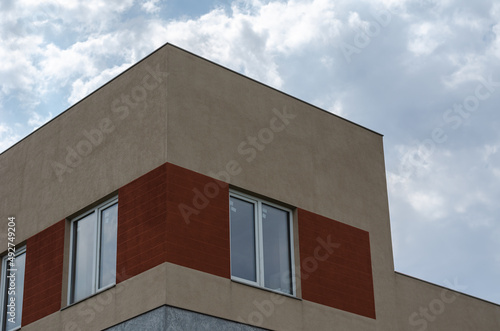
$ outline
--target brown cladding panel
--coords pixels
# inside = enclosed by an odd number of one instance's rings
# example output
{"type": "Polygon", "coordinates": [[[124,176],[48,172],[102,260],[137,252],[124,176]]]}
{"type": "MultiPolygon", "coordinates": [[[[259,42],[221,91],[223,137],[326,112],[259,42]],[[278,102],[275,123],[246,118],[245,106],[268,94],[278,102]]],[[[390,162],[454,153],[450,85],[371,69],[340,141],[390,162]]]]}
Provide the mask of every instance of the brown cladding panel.
{"type": "Polygon", "coordinates": [[[157,168],[119,189],[119,197],[117,259],[117,282],[123,281],[167,261],[187,267],[230,279],[229,225],[229,216],[228,185],[222,182],[186,169],[168,163],[157,168]],[[190,216],[186,210],[195,212],[190,216]]]}
{"type": "Polygon", "coordinates": [[[166,201],[166,166],[162,165],[119,189],[117,248],[117,283],[121,282],[165,262],[165,239],[167,210],[166,201]]]}
{"type": "Polygon", "coordinates": [[[365,231],[327,218],[304,210],[299,209],[298,214],[301,272],[302,298],[307,300],[375,319],[375,309],[370,247],[369,233],[365,231]]]}
{"type": "Polygon", "coordinates": [[[28,239],[26,246],[26,263],[23,302],[22,325],[24,326],[44,317],[60,310],[61,306],[63,267],[65,220],[62,220],[28,239]]]}
{"type": "Polygon", "coordinates": [[[167,203],[168,207],[166,252],[167,256],[167,261],[173,263],[230,279],[229,209],[229,189],[227,184],[214,179],[172,164],[167,164],[168,192],[167,203]]]}

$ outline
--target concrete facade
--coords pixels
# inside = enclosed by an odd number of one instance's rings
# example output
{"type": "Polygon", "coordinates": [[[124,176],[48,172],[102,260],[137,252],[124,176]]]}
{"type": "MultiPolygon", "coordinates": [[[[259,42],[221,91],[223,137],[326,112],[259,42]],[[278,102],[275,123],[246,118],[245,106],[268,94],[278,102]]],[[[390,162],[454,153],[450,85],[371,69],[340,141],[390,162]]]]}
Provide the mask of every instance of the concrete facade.
{"type": "MultiPolygon", "coordinates": [[[[500,330],[500,306],[438,287],[394,272],[382,136],[374,132],[167,44],[0,155],[0,217],[16,216],[16,241],[18,245],[28,242],[26,259],[30,260],[30,239],[59,222],[65,223],[64,246],[52,254],[60,254],[61,267],[56,273],[60,299],[55,308],[44,313],[25,311],[22,316],[35,316],[23,323],[22,330],[122,330],[128,321],[146,313],[159,314],[157,309],[185,310],[226,321],[279,330],[500,330]],[[219,179],[230,188],[275,202],[294,210],[295,264],[297,275],[297,297],[289,297],[233,281],[225,274],[224,263],[219,272],[209,266],[191,267],[202,262],[183,263],[170,256],[173,228],[166,225],[164,255],[137,272],[125,262],[126,271],[118,269],[116,286],[71,306],[67,302],[69,251],[68,220],[107,197],[118,195],[120,209],[120,193],[127,185],[167,163],[207,178],[219,179]],[[355,313],[350,309],[337,308],[306,299],[300,288],[305,278],[303,244],[312,237],[301,236],[299,210],[307,211],[367,233],[369,255],[359,257],[370,266],[371,287],[360,291],[369,299],[347,298],[353,305],[368,305],[371,296],[375,315],[355,313]]],[[[200,231],[191,227],[204,222],[190,224],[176,223],[176,231],[200,231]]],[[[192,201],[191,186],[185,186],[186,193],[180,197],[189,205],[192,201]]],[[[177,184],[173,178],[164,188],[166,197],[177,184]]],[[[0,222],[0,234],[7,234],[7,222],[0,222]]],[[[0,237],[0,247],[7,247],[7,236],[0,237]]],[[[144,244],[137,248],[149,256],[144,244]]],[[[317,272],[325,271],[325,264],[320,264],[317,272]]],[[[41,299],[33,298],[33,310],[41,299]]],[[[172,220],[171,207],[165,217],[172,220]]],[[[321,233],[322,228],[318,228],[310,233],[321,233]]],[[[163,316],[163,322],[168,324],[169,318],[163,316]]]]}
{"type": "Polygon", "coordinates": [[[236,331],[257,331],[262,329],[209,316],[169,306],[163,306],[127,321],[121,323],[106,330],[107,331],[117,331],[140,330],[160,331],[163,330],[172,331],[185,329],[190,330],[204,329],[205,330],[236,331]]]}

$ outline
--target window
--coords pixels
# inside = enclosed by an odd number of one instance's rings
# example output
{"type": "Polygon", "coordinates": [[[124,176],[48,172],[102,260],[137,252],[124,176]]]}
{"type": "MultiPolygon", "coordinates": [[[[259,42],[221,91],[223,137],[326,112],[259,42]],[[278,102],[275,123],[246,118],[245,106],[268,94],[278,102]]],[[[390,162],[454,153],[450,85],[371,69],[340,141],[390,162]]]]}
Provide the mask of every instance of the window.
{"type": "Polygon", "coordinates": [[[232,279],[295,296],[294,271],[292,224],[292,214],[290,210],[240,193],[230,192],[230,201],[231,271],[232,279]]]}
{"type": "Polygon", "coordinates": [[[26,251],[25,247],[19,248],[15,247],[15,252],[11,252],[2,258],[1,291],[1,301],[2,313],[0,318],[1,324],[1,330],[11,331],[19,329],[21,326],[23,300],[24,280],[26,256],[26,251]]]}
{"type": "Polygon", "coordinates": [[[71,238],[70,243],[71,247],[69,303],[77,302],[115,284],[116,280],[116,261],[117,231],[118,199],[114,198],[74,219],[71,223],[71,238]]]}

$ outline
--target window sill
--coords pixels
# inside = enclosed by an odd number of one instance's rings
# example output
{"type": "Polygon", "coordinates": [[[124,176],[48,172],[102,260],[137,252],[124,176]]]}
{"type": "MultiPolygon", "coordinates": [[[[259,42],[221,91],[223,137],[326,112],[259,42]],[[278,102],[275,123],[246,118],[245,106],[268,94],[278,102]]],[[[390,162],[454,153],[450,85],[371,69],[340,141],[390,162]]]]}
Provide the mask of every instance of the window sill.
{"type": "Polygon", "coordinates": [[[116,287],[116,283],[114,284],[108,285],[108,286],[101,289],[95,293],[89,296],[78,301],[72,303],[60,309],[60,311],[62,311],[78,304],[82,302],[100,294],[105,291],[110,289],[114,287],[116,287]]]}
{"type": "Polygon", "coordinates": [[[275,290],[264,287],[251,283],[246,282],[243,280],[231,278],[231,281],[236,283],[244,285],[257,289],[266,291],[272,293],[282,295],[288,297],[292,299],[296,299],[297,300],[302,301],[302,298],[300,298],[294,295],[289,294],[275,290]]]}

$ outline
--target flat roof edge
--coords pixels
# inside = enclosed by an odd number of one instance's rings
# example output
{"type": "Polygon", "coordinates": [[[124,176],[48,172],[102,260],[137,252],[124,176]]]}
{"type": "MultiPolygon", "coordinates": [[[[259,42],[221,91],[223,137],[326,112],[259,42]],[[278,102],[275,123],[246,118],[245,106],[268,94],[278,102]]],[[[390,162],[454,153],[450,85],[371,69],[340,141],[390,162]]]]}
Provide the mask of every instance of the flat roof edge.
{"type": "Polygon", "coordinates": [[[119,77],[123,75],[136,66],[164,48],[172,44],[166,43],[165,44],[156,49],[123,71],[87,95],[75,103],[64,110],[53,118],[48,121],[35,130],[28,134],[8,148],[0,153],[0,157],[6,152],[13,148],[35,133],[61,116],[85,100],[90,97],[109,84],[119,77]]]}
{"type": "Polygon", "coordinates": [[[234,70],[217,63],[213,61],[200,56],[190,51],[184,49],[168,42],[161,47],[163,47],[168,45],[182,51],[194,56],[202,60],[206,61],[223,69],[227,70],[240,76],[244,78],[252,81],[267,88],[271,89],[284,95],[307,105],[321,111],[345,121],[349,123],[371,132],[383,137],[383,134],[352,121],[312,104],[299,98],[282,91],[278,89],[268,85],[255,79],[244,75],[234,70]]]}
{"type": "Polygon", "coordinates": [[[246,79],[248,79],[256,83],[300,102],[304,104],[331,115],[356,126],[383,137],[383,134],[380,133],[354,122],[338,115],[328,111],[280,90],[250,77],[244,75],[234,70],[217,63],[180,47],[169,42],[167,42],[156,49],[132,65],[128,68],[97,88],[89,94],[70,106],[35,130],[25,136],[8,148],[0,153],[0,157],[32,135],[64,114],[112,82],[119,77],[126,73],[131,69],[163,49],[169,46],[194,56],[199,59],[200,59],[236,74],[246,79]]]}
{"type": "Polygon", "coordinates": [[[475,296],[459,291],[449,288],[448,287],[433,283],[429,281],[423,280],[397,271],[393,271],[397,274],[421,282],[438,287],[452,291],[471,298],[474,299],[485,302],[486,303],[491,304],[500,308],[500,304],[484,299],[475,296]]]}

